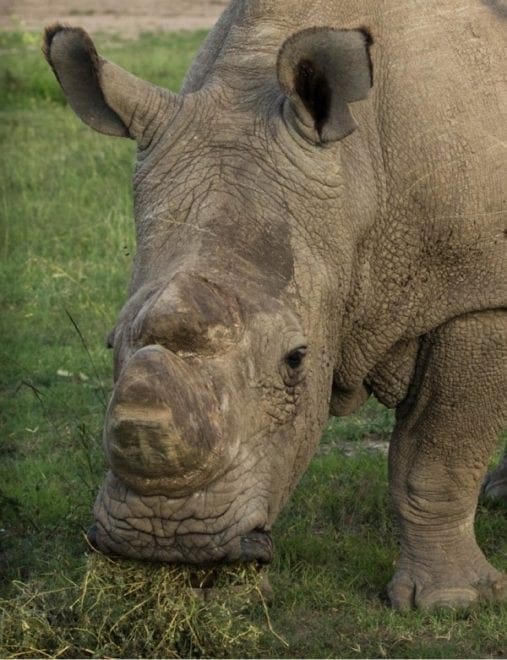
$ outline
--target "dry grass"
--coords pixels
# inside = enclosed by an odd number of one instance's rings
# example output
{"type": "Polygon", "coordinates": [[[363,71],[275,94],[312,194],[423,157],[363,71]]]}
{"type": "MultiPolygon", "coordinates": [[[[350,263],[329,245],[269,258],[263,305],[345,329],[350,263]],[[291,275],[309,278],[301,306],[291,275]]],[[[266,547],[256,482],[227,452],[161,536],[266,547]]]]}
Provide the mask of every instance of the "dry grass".
{"type": "Polygon", "coordinates": [[[68,581],[57,586],[51,586],[47,583],[16,583],[17,598],[0,601],[0,657],[160,657],[173,658],[206,656],[221,657],[239,656],[254,648],[262,631],[250,622],[246,615],[254,602],[264,602],[260,587],[263,576],[252,565],[231,565],[209,570],[112,560],[101,555],[93,555],[88,559],[87,570],[81,582],[68,581]],[[214,589],[208,588],[212,580],[214,589]]]}

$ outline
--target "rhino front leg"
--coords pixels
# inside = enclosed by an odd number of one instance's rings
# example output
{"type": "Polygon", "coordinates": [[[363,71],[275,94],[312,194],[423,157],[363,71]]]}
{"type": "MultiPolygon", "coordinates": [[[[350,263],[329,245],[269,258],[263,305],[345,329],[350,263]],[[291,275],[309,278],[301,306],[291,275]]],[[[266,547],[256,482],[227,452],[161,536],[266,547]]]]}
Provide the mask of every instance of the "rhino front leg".
{"type": "Polygon", "coordinates": [[[505,502],[507,505],[507,446],[505,452],[498,466],[489,473],[483,483],[483,492],[486,497],[492,500],[499,500],[505,502]]]}
{"type": "Polygon", "coordinates": [[[390,451],[390,486],[395,509],[399,517],[402,537],[401,555],[396,573],[389,586],[389,596],[394,607],[466,606],[479,600],[501,600],[507,598],[507,578],[487,561],[475,540],[474,519],[477,501],[489,458],[505,419],[507,386],[506,315],[498,310],[472,314],[456,319],[439,328],[424,339],[419,356],[414,379],[408,396],[397,408],[397,420],[390,451]]]}

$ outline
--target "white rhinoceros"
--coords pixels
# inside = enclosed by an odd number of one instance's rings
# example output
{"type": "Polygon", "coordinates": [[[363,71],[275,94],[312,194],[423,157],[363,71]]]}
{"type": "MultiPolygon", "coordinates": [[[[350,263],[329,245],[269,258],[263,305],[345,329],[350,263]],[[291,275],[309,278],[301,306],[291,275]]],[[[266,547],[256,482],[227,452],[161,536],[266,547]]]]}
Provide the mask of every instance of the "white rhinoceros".
{"type": "MultiPolygon", "coordinates": [[[[488,563],[475,541],[473,526],[478,493],[506,411],[506,306],[505,131],[505,5],[477,0],[341,0],[233,0],[211,33],[189,72],[180,94],[174,94],[141,80],[98,56],[91,39],[79,28],[57,26],[47,29],[45,53],[73,109],[88,125],[105,134],[135,138],[138,148],[134,179],[137,250],[129,297],[111,339],[115,356],[115,385],[105,424],[105,446],[110,469],[95,506],[96,524],[90,535],[100,549],[132,557],[172,562],[269,561],[272,554],[270,528],[309,462],[329,415],[350,414],[372,393],[397,412],[390,452],[390,487],[402,534],[401,557],[388,591],[394,607],[466,604],[480,599],[505,599],[507,579],[488,563]]],[[[494,482],[506,492],[506,466],[494,482]]]]}

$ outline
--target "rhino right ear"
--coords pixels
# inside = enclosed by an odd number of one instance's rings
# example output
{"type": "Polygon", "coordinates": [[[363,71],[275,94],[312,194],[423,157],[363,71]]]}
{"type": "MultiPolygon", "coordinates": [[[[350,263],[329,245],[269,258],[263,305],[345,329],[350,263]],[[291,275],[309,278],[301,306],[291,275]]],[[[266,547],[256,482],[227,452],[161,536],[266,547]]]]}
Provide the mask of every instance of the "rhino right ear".
{"type": "Polygon", "coordinates": [[[355,130],[356,124],[347,104],[366,98],[373,83],[373,69],[369,51],[372,39],[369,33],[364,29],[346,30],[320,27],[305,29],[295,34],[284,43],[278,55],[277,70],[279,84],[286,97],[284,108],[285,118],[307,139],[316,143],[325,143],[342,139],[355,130]]]}
{"type": "Polygon", "coordinates": [[[69,103],[78,116],[93,129],[108,135],[133,138],[142,146],[146,146],[151,140],[158,126],[178,102],[178,96],[140,79],[99,56],[91,39],[83,29],[56,25],[46,28],[43,50],[44,54],[64,92],[69,103]]]}

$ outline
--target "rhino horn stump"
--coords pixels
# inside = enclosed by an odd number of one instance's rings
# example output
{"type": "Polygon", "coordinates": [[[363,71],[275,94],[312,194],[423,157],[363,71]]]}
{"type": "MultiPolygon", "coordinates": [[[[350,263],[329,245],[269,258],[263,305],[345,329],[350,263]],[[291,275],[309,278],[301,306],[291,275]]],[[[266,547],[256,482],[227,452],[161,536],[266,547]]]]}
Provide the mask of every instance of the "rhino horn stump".
{"type": "Polygon", "coordinates": [[[210,386],[206,386],[183,360],[173,353],[157,345],[139,349],[129,361],[121,373],[108,409],[104,438],[107,455],[111,469],[134,490],[145,495],[160,493],[170,494],[205,484],[214,474],[219,456],[218,448],[222,434],[218,424],[219,415],[218,404],[210,386]]]}

